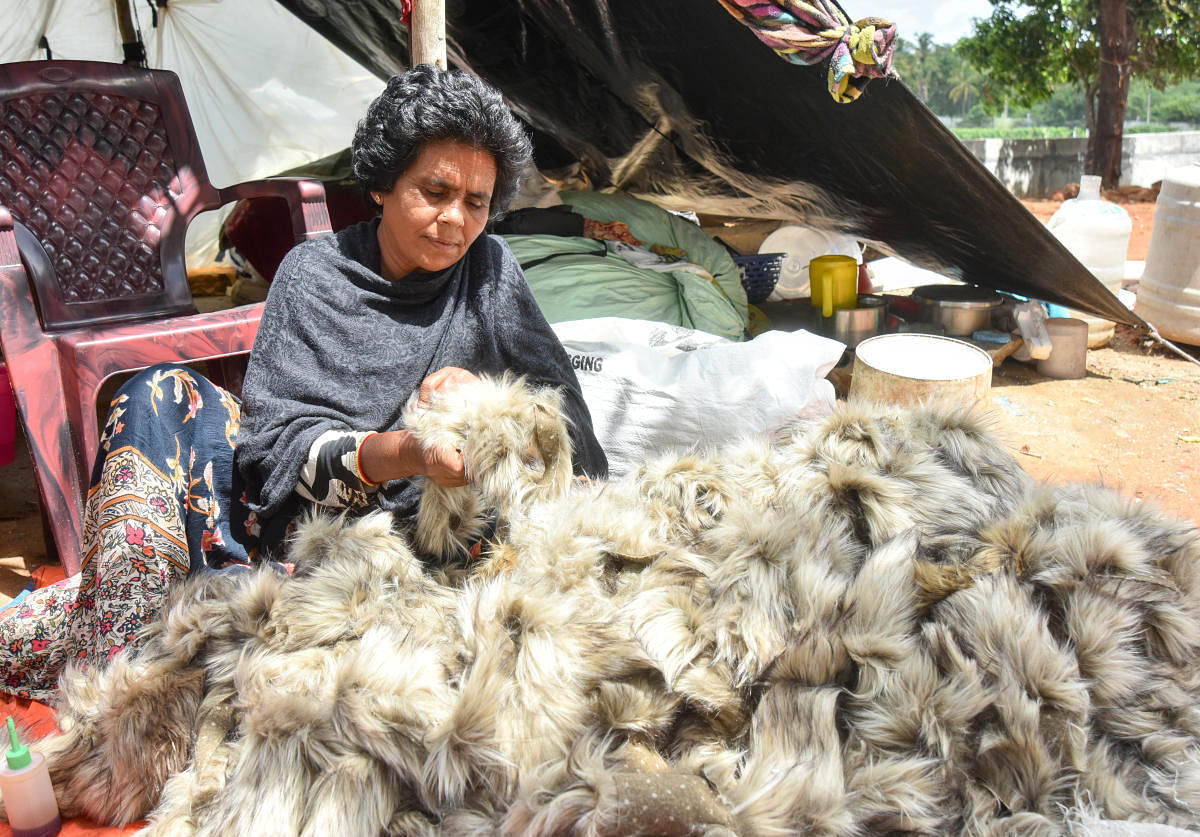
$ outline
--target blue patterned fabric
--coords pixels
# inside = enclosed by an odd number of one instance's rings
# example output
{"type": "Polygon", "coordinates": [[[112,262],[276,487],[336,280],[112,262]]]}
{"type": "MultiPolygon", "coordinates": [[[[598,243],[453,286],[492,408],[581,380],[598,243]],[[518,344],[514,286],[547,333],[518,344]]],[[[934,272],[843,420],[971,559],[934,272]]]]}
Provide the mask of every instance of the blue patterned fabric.
{"type": "MultiPolygon", "coordinates": [[[[158,614],[172,584],[192,573],[245,567],[263,552],[264,529],[245,501],[246,494],[232,463],[241,417],[239,400],[189,368],[165,364],[140,372],[124,384],[112,401],[85,506],[81,573],[31,593],[0,613],[0,689],[25,698],[52,699],[60,670],[71,661],[89,664],[103,662],[125,646],[137,644],[140,630],[158,614]]],[[[268,529],[266,539],[278,544],[289,520],[280,515],[268,529]]]]}

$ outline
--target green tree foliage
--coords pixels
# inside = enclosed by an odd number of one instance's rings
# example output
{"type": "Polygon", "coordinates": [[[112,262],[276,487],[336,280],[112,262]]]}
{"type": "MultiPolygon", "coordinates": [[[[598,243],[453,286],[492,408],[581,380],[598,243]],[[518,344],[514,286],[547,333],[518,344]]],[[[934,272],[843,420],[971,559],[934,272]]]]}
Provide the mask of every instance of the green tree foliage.
{"type": "Polygon", "coordinates": [[[983,90],[983,80],[981,76],[971,65],[964,62],[958,65],[949,80],[951,85],[948,94],[951,101],[959,107],[961,113],[966,114],[970,105],[978,100],[983,90]]]}
{"type": "Polygon", "coordinates": [[[1131,120],[1169,124],[1185,124],[1191,126],[1200,124],[1200,81],[1186,81],[1176,85],[1170,85],[1162,89],[1156,89],[1147,82],[1135,80],[1130,91],[1128,116],[1131,120]]]}
{"type": "Polygon", "coordinates": [[[1186,78],[1200,71],[1200,36],[1195,27],[1200,0],[1128,0],[1107,6],[1110,10],[1124,5],[1127,24],[1120,51],[1120,73],[1110,74],[1101,92],[1101,49],[1098,21],[1102,0],[990,0],[994,11],[989,18],[977,21],[973,37],[962,39],[956,47],[960,54],[983,73],[999,95],[988,104],[1008,100],[1026,108],[1050,98],[1059,84],[1070,84],[1083,92],[1089,139],[1088,159],[1096,162],[1108,182],[1120,174],[1108,168],[1119,163],[1120,123],[1127,99],[1130,75],[1147,81],[1157,88],[1186,78]],[[1115,102],[1118,110],[1109,113],[1102,130],[1097,130],[1097,102],[1115,102]],[[1115,156],[1110,148],[1103,152],[1094,147],[1098,142],[1115,143],[1115,156]],[[1111,117],[1117,120],[1115,127],[1107,123],[1111,117]]]}
{"type": "Polygon", "coordinates": [[[950,91],[956,84],[951,80],[960,75],[960,68],[965,62],[963,58],[955,54],[953,47],[934,43],[931,33],[918,33],[914,40],[900,39],[894,57],[894,65],[904,82],[930,109],[939,114],[959,113],[963,108],[950,99],[950,91]]]}
{"type": "Polygon", "coordinates": [[[928,99],[930,74],[932,70],[932,63],[930,59],[933,49],[933,35],[927,31],[918,35],[915,55],[917,72],[918,88],[919,94],[923,100],[928,99]]]}
{"type": "Polygon", "coordinates": [[[1049,97],[1029,107],[1030,118],[1032,122],[1042,125],[1069,126],[1084,128],[1086,124],[1084,99],[1077,87],[1066,84],[1060,84],[1055,87],[1049,97]]]}
{"type": "Polygon", "coordinates": [[[992,122],[991,116],[986,111],[982,101],[974,104],[957,123],[959,128],[964,130],[981,127],[987,125],[992,122]]]}
{"type": "MultiPolygon", "coordinates": [[[[967,60],[955,46],[932,43],[930,33],[919,33],[914,40],[899,39],[893,63],[905,84],[935,113],[946,116],[963,114],[962,102],[953,100],[950,94],[962,79],[967,60]]],[[[980,96],[982,74],[971,75],[974,88],[965,121],[987,125],[984,107],[998,113],[1006,96],[1015,116],[1037,126],[1060,126],[1068,129],[1054,136],[1071,136],[1071,129],[1087,130],[1084,98],[1078,85],[1065,82],[1053,84],[1048,97],[1025,106],[1007,91],[998,89],[994,78],[987,79],[986,95],[980,96]]],[[[1130,122],[1142,123],[1150,121],[1164,125],[1169,123],[1200,126],[1200,81],[1189,80],[1159,88],[1143,78],[1133,78],[1129,96],[1127,117],[1130,122]],[[1150,99],[1148,116],[1146,98],[1150,99]]]]}
{"type": "MultiPolygon", "coordinates": [[[[1057,86],[1067,82],[1094,96],[1099,62],[1097,31],[1098,0],[990,0],[995,9],[990,17],[977,21],[973,37],[963,38],[955,49],[1003,91],[1012,103],[1026,107],[1050,97],[1057,86]]],[[[1200,33],[1196,29],[1200,4],[1195,0],[1128,0],[1127,6],[1134,42],[1130,57],[1133,75],[1160,90],[1170,83],[1184,80],[1200,72],[1200,33]]]]}
{"type": "Polygon", "coordinates": [[[1098,46],[1094,38],[1096,0],[1035,0],[1030,4],[1005,0],[991,0],[995,9],[990,17],[976,22],[973,36],[959,40],[956,51],[992,81],[1017,106],[1028,107],[1051,96],[1056,85],[1070,81],[1093,95],[1098,63],[1098,46]]]}

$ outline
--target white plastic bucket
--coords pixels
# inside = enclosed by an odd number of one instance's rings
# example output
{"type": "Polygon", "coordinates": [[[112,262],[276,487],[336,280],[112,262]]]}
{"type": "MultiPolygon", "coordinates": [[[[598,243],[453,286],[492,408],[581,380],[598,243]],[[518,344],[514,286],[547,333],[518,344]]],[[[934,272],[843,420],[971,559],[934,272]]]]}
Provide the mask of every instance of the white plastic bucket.
{"type": "Polygon", "coordinates": [[[1153,229],[1144,271],[1138,290],[1134,312],[1156,327],[1165,338],[1188,344],[1200,346],[1200,165],[1194,164],[1168,170],[1164,176],[1155,211],[1153,229]]]}
{"type": "Polygon", "coordinates": [[[1039,373],[1047,377],[1066,379],[1083,378],[1086,374],[1086,355],[1088,347],[1089,327],[1087,321],[1071,318],[1048,318],[1045,322],[1045,328],[1051,340],[1052,348],[1049,357],[1038,361],[1036,367],[1039,373]]]}
{"type": "Polygon", "coordinates": [[[849,395],[851,399],[906,407],[929,402],[974,404],[985,399],[989,393],[993,366],[991,358],[986,352],[967,342],[938,335],[915,333],[882,334],[865,340],[856,347],[849,395]]]}

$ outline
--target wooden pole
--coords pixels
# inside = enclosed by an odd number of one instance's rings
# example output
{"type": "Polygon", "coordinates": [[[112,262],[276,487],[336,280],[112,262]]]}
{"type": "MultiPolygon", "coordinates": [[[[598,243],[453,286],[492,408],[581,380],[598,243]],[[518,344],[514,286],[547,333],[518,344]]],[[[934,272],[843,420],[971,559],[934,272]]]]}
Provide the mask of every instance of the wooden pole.
{"type": "Polygon", "coordinates": [[[144,47],[140,40],[131,15],[128,0],[114,0],[115,9],[124,57],[124,63],[144,67],[146,63],[144,47]]]}
{"type": "Polygon", "coordinates": [[[447,69],[447,61],[445,27],[445,9],[444,0],[413,0],[412,21],[410,32],[411,62],[413,66],[424,63],[433,64],[442,69],[447,69]]]}

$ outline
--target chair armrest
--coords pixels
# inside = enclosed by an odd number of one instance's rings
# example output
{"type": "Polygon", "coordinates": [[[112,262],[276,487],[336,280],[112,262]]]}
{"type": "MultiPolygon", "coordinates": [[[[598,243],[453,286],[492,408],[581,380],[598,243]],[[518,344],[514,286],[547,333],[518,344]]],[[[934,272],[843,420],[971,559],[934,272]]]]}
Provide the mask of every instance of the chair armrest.
{"type": "Polygon", "coordinates": [[[80,379],[91,378],[97,387],[106,378],[119,372],[135,370],[166,362],[186,363],[247,353],[251,350],[265,306],[260,302],[211,312],[186,315],[144,322],[133,322],[101,329],[81,329],[55,336],[60,350],[72,357],[71,365],[80,379]]]}
{"type": "Polygon", "coordinates": [[[326,235],[332,231],[323,185],[316,180],[288,177],[275,177],[241,183],[219,190],[221,204],[244,199],[272,197],[280,197],[287,200],[291,213],[293,232],[297,243],[326,235]]]}
{"type": "MultiPolygon", "coordinates": [[[[6,291],[3,295],[4,309],[0,311],[0,323],[7,326],[5,338],[16,346],[20,340],[20,345],[33,345],[42,341],[42,331],[34,300],[31,279],[24,265],[16,231],[17,223],[7,208],[0,204],[0,272],[6,283],[11,283],[13,289],[11,294],[6,291]]],[[[38,257],[48,262],[45,251],[38,245],[38,257]]]]}
{"type": "Polygon", "coordinates": [[[71,405],[64,396],[59,375],[60,363],[58,348],[43,332],[33,300],[33,292],[18,247],[14,220],[9,210],[0,205],[0,340],[38,483],[40,502],[52,541],[48,540],[46,547],[52,554],[56,551],[69,573],[78,571],[81,553],[82,499],[86,486],[78,447],[70,431],[71,405]]]}
{"type": "Polygon", "coordinates": [[[18,247],[16,241],[14,227],[14,220],[9,210],[0,204],[0,270],[22,266],[18,247]]]}

